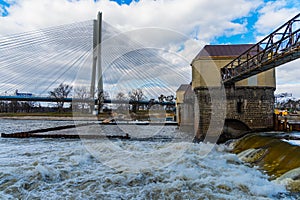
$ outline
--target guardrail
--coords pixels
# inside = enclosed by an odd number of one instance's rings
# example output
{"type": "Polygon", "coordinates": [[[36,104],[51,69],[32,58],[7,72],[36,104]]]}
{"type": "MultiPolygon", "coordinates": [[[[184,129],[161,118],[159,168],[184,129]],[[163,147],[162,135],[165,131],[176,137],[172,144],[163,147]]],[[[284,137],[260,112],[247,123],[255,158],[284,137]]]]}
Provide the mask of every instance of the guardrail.
{"type": "MultiPolygon", "coordinates": [[[[98,100],[96,99],[85,99],[71,98],[67,98],[59,99],[48,97],[47,97],[27,96],[0,96],[0,100],[7,101],[28,101],[47,102],[56,102],[59,100],[66,102],[76,102],[93,103],[97,104],[98,100]]],[[[153,101],[150,100],[150,101],[145,100],[145,101],[119,100],[112,100],[106,99],[105,98],[104,103],[111,104],[134,104],[147,105],[151,104],[168,105],[175,105],[175,102],[153,101]]]]}

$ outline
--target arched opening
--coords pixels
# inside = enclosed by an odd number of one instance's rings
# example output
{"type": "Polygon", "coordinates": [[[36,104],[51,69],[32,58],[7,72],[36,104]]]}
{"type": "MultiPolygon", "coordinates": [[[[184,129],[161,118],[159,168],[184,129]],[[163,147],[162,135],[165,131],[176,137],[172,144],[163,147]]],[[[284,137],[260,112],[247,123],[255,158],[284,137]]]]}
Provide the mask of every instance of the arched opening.
{"type": "Polygon", "coordinates": [[[251,129],[243,122],[239,120],[235,119],[225,119],[225,121],[223,131],[219,138],[218,143],[223,143],[231,139],[236,139],[241,137],[250,132],[251,132],[251,129]]]}

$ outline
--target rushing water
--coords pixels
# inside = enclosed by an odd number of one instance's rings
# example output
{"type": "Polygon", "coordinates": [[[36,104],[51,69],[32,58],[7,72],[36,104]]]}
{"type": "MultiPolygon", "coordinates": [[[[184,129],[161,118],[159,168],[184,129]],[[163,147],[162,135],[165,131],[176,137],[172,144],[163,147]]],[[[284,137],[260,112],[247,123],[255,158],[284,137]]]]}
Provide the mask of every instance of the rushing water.
{"type": "MultiPolygon", "coordinates": [[[[269,181],[267,176],[260,171],[241,162],[235,154],[228,153],[225,145],[197,144],[182,141],[172,142],[146,141],[92,141],[61,139],[16,139],[0,138],[0,199],[239,199],[296,199],[297,197],[291,195],[283,186],[274,181],[269,181]],[[117,150],[111,151],[108,146],[112,146],[117,150]],[[101,153],[95,151],[101,147],[101,153]],[[106,152],[102,147],[108,147],[106,152]]],[[[15,120],[0,120],[0,132],[14,132],[60,125],[73,122],[15,120]]],[[[178,134],[178,130],[174,127],[162,127],[160,133],[178,134]]]]}

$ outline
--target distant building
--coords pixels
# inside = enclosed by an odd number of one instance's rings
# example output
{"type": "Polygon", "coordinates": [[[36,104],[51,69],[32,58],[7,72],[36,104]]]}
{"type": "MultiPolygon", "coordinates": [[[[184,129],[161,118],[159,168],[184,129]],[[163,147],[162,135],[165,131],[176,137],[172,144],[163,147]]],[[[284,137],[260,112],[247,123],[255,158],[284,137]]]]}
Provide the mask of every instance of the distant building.
{"type": "Polygon", "coordinates": [[[17,89],[15,93],[16,96],[28,97],[31,97],[32,95],[32,93],[19,93],[17,89]]]}

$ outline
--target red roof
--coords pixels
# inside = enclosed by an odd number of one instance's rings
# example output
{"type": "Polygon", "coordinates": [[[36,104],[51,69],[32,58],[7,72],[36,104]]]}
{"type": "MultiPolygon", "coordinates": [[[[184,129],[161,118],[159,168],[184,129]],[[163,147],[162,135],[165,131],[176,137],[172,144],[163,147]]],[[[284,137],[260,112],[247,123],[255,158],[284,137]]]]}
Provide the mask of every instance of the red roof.
{"type": "Polygon", "coordinates": [[[206,45],[198,54],[195,58],[195,60],[200,58],[203,57],[236,57],[240,55],[246,51],[247,50],[251,48],[254,44],[238,44],[236,45],[206,45]]]}

